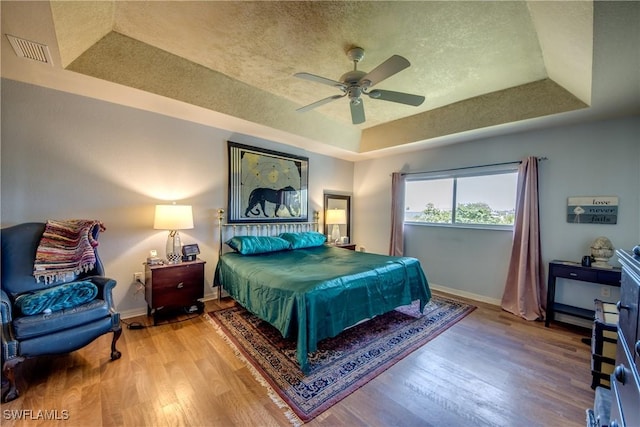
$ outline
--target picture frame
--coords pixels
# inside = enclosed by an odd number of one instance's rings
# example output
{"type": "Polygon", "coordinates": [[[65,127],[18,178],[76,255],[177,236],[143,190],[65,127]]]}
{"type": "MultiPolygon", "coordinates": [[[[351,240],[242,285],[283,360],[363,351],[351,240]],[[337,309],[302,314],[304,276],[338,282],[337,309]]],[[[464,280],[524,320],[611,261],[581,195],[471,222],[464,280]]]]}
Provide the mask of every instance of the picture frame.
{"type": "Polygon", "coordinates": [[[228,140],[229,171],[227,223],[263,223],[286,222],[308,222],[308,177],[309,159],[305,157],[249,146],[228,140]]]}
{"type": "Polygon", "coordinates": [[[619,200],[617,196],[576,196],[567,198],[567,222],[577,224],[606,224],[613,225],[617,224],[618,209],[619,205],[619,200]]]}

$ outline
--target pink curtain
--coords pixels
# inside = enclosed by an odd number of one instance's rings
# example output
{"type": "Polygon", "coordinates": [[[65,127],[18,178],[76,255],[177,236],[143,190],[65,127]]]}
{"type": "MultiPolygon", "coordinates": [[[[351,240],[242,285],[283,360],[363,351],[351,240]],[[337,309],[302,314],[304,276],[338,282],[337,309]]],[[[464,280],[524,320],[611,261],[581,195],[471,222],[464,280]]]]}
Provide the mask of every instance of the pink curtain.
{"type": "Polygon", "coordinates": [[[404,211],[405,207],[404,197],[405,191],[405,176],[397,171],[392,174],[392,199],[391,222],[391,237],[390,242],[389,255],[394,256],[403,256],[403,249],[404,245],[403,240],[404,211]]]}
{"type": "Polygon", "coordinates": [[[528,157],[521,162],[518,172],[516,211],[512,250],[507,279],[501,303],[502,309],[528,320],[543,320],[546,306],[546,294],[544,280],[544,267],[542,261],[540,239],[538,194],[538,162],[536,157],[528,157]]]}

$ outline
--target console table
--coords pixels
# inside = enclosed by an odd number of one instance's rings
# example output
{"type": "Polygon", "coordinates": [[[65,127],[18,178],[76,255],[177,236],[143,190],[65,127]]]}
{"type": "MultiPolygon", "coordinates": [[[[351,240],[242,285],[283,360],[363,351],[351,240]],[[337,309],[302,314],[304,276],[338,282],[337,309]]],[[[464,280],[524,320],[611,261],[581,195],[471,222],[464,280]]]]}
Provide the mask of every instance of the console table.
{"type": "Polygon", "coordinates": [[[547,328],[552,320],[553,322],[555,313],[561,313],[589,320],[594,320],[595,311],[560,303],[555,302],[556,278],[565,278],[580,281],[612,286],[620,287],[621,275],[621,270],[618,268],[610,268],[586,267],[574,262],[554,260],[549,263],[546,316],[545,317],[545,325],[547,328]]]}

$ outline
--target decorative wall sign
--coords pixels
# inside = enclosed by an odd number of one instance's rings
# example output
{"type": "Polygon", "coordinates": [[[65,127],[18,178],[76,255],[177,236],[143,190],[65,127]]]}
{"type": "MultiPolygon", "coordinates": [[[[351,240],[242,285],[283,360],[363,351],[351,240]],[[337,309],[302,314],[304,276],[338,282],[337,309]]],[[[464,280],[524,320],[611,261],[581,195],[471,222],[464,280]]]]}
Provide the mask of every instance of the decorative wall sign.
{"type": "Polygon", "coordinates": [[[308,158],[248,146],[228,141],[229,161],[229,198],[228,223],[306,222],[308,218],[308,158]]]}
{"type": "Polygon", "coordinates": [[[573,223],[596,224],[616,224],[618,211],[618,197],[614,196],[584,196],[580,197],[568,197],[567,222],[573,223]]]}

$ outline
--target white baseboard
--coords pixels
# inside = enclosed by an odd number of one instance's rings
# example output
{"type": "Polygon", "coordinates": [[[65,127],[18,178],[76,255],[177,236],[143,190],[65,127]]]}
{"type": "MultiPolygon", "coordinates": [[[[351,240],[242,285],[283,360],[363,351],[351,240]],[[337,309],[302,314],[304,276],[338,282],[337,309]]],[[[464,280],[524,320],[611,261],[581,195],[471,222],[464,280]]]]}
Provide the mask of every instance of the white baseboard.
{"type": "MultiPolygon", "coordinates": [[[[127,319],[140,316],[147,316],[147,309],[146,304],[144,307],[132,309],[120,312],[121,319],[127,319]]],[[[214,293],[209,293],[204,295],[204,297],[200,300],[204,301],[208,301],[217,299],[217,291],[214,291],[214,293]]]]}
{"type": "Polygon", "coordinates": [[[146,316],[147,312],[145,307],[143,308],[138,308],[120,312],[120,318],[123,319],[127,319],[140,316],[146,316]]]}
{"type": "Polygon", "coordinates": [[[458,296],[493,305],[500,306],[502,301],[499,299],[489,297],[472,293],[465,291],[436,284],[429,283],[429,287],[433,290],[439,291],[458,296]]]}
{"type": "MultiPolygon", "coordinates": [[[[450,294],[459,296],[473,300],[482,302],[498,306],[501,306],[501,300],[471,293],[464,291],[435,284],[429,282],[429,287],[433,290],[444,292],[450,294]]],[[[561,313],[555,313],[554,320],[572,325],[591,329],[593,325],[593,322],[586,319],[583,319],[561,313]]]]}

